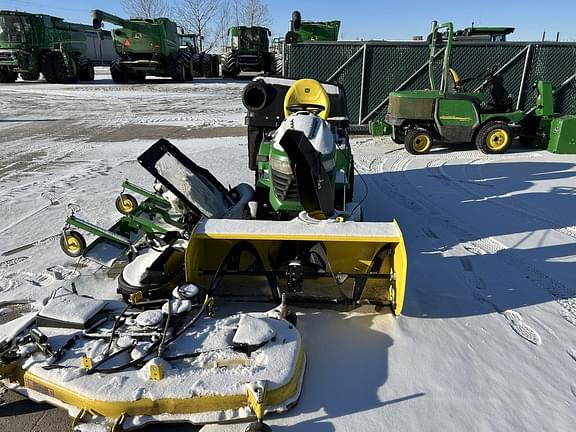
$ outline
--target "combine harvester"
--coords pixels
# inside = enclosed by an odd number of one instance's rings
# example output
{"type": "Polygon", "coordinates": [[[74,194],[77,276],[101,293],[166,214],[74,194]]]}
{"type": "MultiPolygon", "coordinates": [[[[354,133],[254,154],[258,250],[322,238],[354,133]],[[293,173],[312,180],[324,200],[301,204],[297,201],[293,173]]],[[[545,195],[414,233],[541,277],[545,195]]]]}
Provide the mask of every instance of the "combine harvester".
{"type": "MultiPolygon", "coordinates": [[[[268,95],[259,105],[262,117],[250,120],[250,127],[263,133],[257,160],[260,165],[256,188],[267,189],[267,194],[257,193],[250,185],[242,184],[231,190],[226,189],[207,171],[197,165],[166,140],[159,140],[137,159],[157,180],[172,207],[186,214],[189,225],[177,235],[185,256],[154,245],[139,249],[120,277],[133,283],[128,305],[116,300],[96,300],[78,295],[74,288],[57,290],[38,310],[0,327],[0,374],[3,384],[35,401],[45,402],[67,409],[74,418],[75,430],[121,431],[140,427],[152,422],[186,422],[200,424],[257,419],[247,427],[247,432],[267,432],[272,429],[263,421],[266,414],[284,412],[296,403],[302,390],[306,358],[292,305],[338,305],[352,309],[366,304],[399,315],[403,305],[407,266],[406,253],[401,231],[395,222],[360,222],[359,206],[335,192],[338,184],[345,190],[349,165],[338,165],[335,159],[349,154],[345,116],[332,117],[330,113],[338,114],[343,96],[340,87],[311,80],[259,79],[244,93],[253,115],[257,96],[268,95]],[[175,287],[157,291],[157,279],[145,279],[159,261],[166,261],[169,255],[181,257],[185,272],[175,287]],[[282,209],[281,191],[265,179],[279,167],[288,172],[297,192],[298,209],[294,202],[282,209]],[[267,312],[221,314],[230,295],[236,300],[269,302],[276,306],[267,312]],[[276,126],[263,124],[267,113],[275,112],[276,126]]],[[[166,202],[149,195],[140,206],[125,196],[119,209],[137,214],[145,205],[166,212],[166,202]]],[[[143,192],[129,183],[130,190],[143,192]]]]}
{"type": "Polygon", "coordinates": [[[130,81],[144,81],[147,75],[170,77],[177,82],[190,81],[195,76],[201,76],[203,72],[203,64],[206,63],[204,75],[209,76],[217,76],[217,56],[199,52],[197,35],[179,33],[176,23],[167,18],[135,18],[127,20],[99,10],[93,10],[92,15],[94,29],[101,30],[104,20],[121,27],[112,31],[115,49],[118,56],[111,62],[110,69],[113,80],[118,83],[126,83],[130,81]]]}
{"type": "Polygon", "coordinates": [[[24,81],[35,81],[39,79],[41,72],[48,83],[73,83],[79,80],[84,81],[92,81],[94,77],[94,68],[86,57],[87,44],[86,31],[93,31],[91,27],[80,24],[69,23],[60,18],[52,16],[15,11],[0,11],[0,83],[10,83],[16,80],[19,74],[24,81]]]}

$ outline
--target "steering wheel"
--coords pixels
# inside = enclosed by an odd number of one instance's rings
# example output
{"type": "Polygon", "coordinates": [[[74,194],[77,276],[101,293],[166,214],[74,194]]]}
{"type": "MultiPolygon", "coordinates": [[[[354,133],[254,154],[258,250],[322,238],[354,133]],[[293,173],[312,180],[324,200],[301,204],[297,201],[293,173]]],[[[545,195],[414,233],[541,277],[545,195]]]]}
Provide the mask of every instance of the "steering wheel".
{"type": "Polygon", "coordinates": [[[311,113],[315,115],[319,115],[320,113],[326,109],[326,107],[322,105],[316,104],[311,104],[305,103],[307,104],[291,104],[287,107],[289,111],[293,113],[301,111],[306,111],[311,113]]]}

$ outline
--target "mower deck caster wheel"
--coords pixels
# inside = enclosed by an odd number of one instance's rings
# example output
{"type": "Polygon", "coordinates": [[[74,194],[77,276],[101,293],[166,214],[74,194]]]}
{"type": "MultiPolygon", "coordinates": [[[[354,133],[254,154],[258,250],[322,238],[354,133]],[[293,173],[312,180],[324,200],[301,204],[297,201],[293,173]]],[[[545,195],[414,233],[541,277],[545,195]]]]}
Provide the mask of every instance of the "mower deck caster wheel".
{"type": "Polygon", "coordinates": [[[137,199],[133,196],[129,194],[120,194],[117,198],[115,202],[115,207],[120,213],[124,215],[128,215],[134,212],[138,205],[137,199]]]}
{"type": "Polygon", "coordinates": [[[68,231],[61,236],[60,240],[60,244],[61,248],[65,254],[71,257],[75,258],[81,256],[84,252],[86,248],[86,242],[83,236],[79,232],[75,231],[68,231]]]}
{"type": "Polygon", "coordinates": [[[272,432],[272,428],[268,425],[266,423],[262,422],[258,421],[260,422],[254,422],[248,425],[248,426],[245,431],[246,432],[272,432]]]}

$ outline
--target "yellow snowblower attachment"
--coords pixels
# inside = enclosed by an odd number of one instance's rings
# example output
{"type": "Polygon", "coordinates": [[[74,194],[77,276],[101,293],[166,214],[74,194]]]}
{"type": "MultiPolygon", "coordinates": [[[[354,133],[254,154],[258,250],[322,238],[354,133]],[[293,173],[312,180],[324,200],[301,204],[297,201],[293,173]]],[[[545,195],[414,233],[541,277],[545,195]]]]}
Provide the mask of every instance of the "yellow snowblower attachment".
{"type": "Polygon", "coordinates": [[[234,294],[235,287],[241,288],[242,284],[236,281],[247,276],[252,284],[258,280],[267,281],[275,298],[286,292],[290,301],[341,303],[350,305],[373,304],[378,306],[389,305],[396,316],[402,311],[406,283],[407,263],[406,251],[401,231],[396,222],[359,222],[334,219],[320,221],[302,216],[289,221],[205,219],[200,221],[192,234],[186,254],[186,276],[188,281],[204,287],[209,293],[218,295],[218,290],[225,276],[227,281],[236,280],[235,284],[226,289],[227,293],[234,294]]]}

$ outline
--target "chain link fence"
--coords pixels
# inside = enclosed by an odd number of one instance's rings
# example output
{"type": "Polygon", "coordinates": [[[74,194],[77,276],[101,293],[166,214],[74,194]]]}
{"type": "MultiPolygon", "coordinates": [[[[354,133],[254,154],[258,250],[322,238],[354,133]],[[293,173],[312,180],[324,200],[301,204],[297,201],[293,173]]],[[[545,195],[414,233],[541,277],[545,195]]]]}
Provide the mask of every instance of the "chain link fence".
{"type": "MultiPolygon", "coordinates": [[[[369,120],[383,119],[386,113],[389,93],[396,90],[424,89],[429,87],[428,66],[429,48],[426,42],[407,42],[353,41],[349,42],[308,42],[286,45],[284,72],[287,77],[306,77],[326,81],[336,81],[342,84],[346,91],[349,116],[352,124],[358,125],[367,124],[369,120]]],[[[481,90],[485,82],[480,78],[488,69],[497,70],[496,74],[502,76],[504,86],[514,99],[514,107],[530,112],[535,105],[536,95],[533,85],[537,80],[551,81],[554,87],[556,112],[564,114],[576,114],[576,43],[544,42],[455,42],[451,65],[458,73],[461,79],[472,78],[466,85],[466,91],[481,90]]],[[[443,50],[436,56],[435,73],[438,83],[443,50]]]]}

